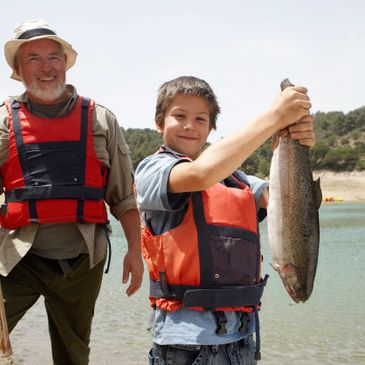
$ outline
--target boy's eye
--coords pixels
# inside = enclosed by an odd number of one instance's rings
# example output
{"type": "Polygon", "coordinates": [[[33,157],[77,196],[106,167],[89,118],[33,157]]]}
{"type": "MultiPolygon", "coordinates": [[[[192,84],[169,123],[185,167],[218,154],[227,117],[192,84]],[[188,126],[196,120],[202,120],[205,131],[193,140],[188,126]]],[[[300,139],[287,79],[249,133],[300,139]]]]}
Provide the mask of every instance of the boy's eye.
{"type": "Polygon", "coordinates": [[[184,114],[179,114],[181,113],[173,115],[176,117],[174,118],[181,119],[185,117],[184,114]]]}

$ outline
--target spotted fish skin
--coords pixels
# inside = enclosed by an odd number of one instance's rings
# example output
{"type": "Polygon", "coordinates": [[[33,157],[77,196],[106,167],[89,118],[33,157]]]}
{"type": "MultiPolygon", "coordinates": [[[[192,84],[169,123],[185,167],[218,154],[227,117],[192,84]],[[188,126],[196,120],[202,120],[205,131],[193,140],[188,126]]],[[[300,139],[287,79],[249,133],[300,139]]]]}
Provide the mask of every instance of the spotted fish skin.
{"type": "MultiPolygon", "coordinates": [[[[319,217],[318,212],[322,199],[319,179],[314,182],[309,156],[309,148],[288,137],[281,137],[278,145],[274,150],[270,168],[268,216],[268,238],[272,256],[272,266],[278,272],[285,287],[291,298],[297,303],[306,301],[312,293],[318,260],[320,235],[319,228],[319,217]]],[[[282,82],[282,89],[291,85],[287,79],[282,82]]]]}

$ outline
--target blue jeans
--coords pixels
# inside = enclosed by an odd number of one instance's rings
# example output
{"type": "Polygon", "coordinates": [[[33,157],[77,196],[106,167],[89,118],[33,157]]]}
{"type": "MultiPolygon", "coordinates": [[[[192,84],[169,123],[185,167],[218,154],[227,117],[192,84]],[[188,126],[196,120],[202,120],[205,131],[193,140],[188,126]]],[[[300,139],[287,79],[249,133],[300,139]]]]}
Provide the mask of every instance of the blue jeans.
{"type": "Polygon", "coordinates": [[[255,347],[255,343],[251,336],[233,343],[222,345],[164,345],[162,346],[154,343],[149,355],[149,364],[152,365],[254,365],[258,362],[254,359],[255,347]]]}

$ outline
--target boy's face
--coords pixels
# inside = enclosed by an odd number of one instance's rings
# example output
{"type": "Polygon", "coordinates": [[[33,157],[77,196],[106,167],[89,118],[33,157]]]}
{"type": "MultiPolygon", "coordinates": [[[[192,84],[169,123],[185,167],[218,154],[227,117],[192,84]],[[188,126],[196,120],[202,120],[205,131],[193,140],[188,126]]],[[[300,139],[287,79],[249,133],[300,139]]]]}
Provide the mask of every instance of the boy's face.
{"type": "Polygon", "coordinates": [[[203,97],[194,95],[188,95],[178,94],[171,103],[165,114],[162,127],[157,126],[157,130],[163,134],[164,143],[175,151],[185,155],[194,160],[199,156],[210,132],[210,115],[207,101],[203,97]]]}

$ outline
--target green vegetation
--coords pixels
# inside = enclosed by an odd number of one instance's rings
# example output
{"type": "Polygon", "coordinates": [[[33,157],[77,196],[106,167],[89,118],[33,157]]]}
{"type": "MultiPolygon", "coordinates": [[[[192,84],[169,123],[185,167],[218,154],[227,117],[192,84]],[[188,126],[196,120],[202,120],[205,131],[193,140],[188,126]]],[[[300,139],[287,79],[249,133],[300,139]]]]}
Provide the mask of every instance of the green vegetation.
{"type": "Polygon", "coordinates": [[[130,146],[132,163],[135,170],[140,161],[141,161],[146,157],[156,152],[162,143],[162,138],[160,134],[156,130],[152,130],[147,128],[143,129],[136,129],[130,128],[126,130],[122,129],[123,133],[127,143],[130,146]]]}
{"type": "MultiPolygon", "coordinates": [[[[317,112],[314,116],[314,125],[317,138],[317,144],[310,149],[310,153],[313,170],[319,170],[324,169],[334,171],[344,171],[365,170],[365,106],[345,114],[342,112],[327,112],[329,113],[317,112]]],[[[143,158],[157,151],[162,142],[161,136],[156,131],[149,129],[131,129],[123,130],[126,140],[131,150],[131,156],[134,169],[143,158]]],[[[246,160],[242,167],[246,173],[264,177],[268,176],[272,152],[271,147],[271,141],[267,141],[265,144],[246,160]]]]}

